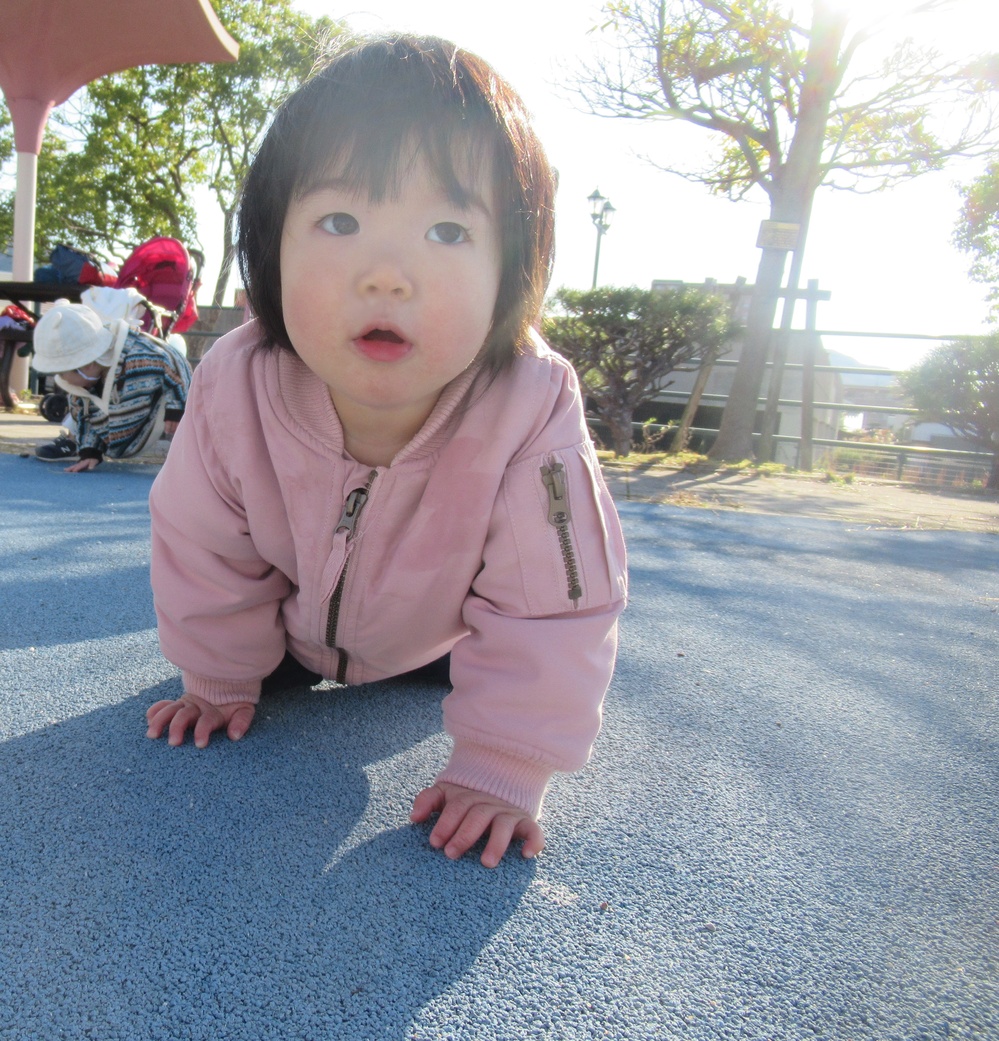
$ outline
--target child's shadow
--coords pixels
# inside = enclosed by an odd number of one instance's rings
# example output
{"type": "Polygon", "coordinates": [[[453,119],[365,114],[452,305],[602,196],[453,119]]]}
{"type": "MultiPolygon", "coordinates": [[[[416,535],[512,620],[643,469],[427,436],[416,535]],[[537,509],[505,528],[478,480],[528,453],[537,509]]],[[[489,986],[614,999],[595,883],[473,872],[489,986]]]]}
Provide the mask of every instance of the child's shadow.
{"type": "Polygon", "coordinates": [[[497,871],[484,870],[473,855],[453,864],[427,845],[428,829],[407,824],[411,797],[435,775],[448,746],[438,732],[442,689],[397,680],[349,690],[294,691],[263,702],[251,733],[237,745],[216,737],[208,751],[145,740],[142,716],[149,703],[179,693],[171,681],[125,702],[0,743],[0,811],[5,841],[0,844],[0,1005],[10,1009],[16,1024],[41,1036],[214,1037],[245,1033],[258,1037],[402,1037],[418,1010],[462,975],[516,907],[532,877],[532,865],[510,855],[497,871]]]}

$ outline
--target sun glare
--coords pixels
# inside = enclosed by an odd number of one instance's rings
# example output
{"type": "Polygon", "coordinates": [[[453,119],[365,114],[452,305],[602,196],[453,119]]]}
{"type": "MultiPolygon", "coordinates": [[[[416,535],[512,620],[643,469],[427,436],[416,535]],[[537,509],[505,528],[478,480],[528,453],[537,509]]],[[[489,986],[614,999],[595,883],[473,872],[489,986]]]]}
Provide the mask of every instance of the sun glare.
{"type": "Polygon", "coordinates": [[[885,21],[891,21],[912,13],[919,0],[826,0],[827,6],[835,10],[841,11],[857,19],[885,21]]]}
{"type": "MultiPolygon", "coordinates": [[[[847,14],[849,21],[848,31],[871,30],[886,44],[895,44],[906,38],[912,38],[919,44],[952,56],[963,56],[987,49],[999,26],[999,2],[995,0],[823,0],[829,9],[847,14]]],[[[789,7],[803,24],[810,24],[814,0],[791,0],[789,7]]]]}
{"type": "Polygon", "coordinates": [[[920,23],[925,24],[926,18],[937,22],[943,15],[951,24],[962,21],[962,14],[967,14],[968,0],[941,0],[936,10],[925,10],[917,16],[916,12],[919,7],[927,8],[926,0],[824,0],[828,7],[848,15],[853,28],[874,27],[891,35],[903,35],[918,29],[920,23]]]}

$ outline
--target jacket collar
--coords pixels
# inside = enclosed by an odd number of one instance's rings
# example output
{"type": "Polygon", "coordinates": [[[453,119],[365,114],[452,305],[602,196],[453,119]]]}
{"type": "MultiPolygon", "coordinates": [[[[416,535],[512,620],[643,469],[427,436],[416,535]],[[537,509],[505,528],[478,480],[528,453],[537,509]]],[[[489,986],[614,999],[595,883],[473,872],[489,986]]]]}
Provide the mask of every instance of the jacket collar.
{"type": "MultiPolygon", "coordinates": [[[[344,439],[342,427],[325,384],[293,351],[274,348],[267,351],[269,362],[268,393],[276,392],[283,404],[288,425],[307,440],[316,440],[340,455],[344,450],[344,439]]],[[[452,422],[460,419],[483,368],[475,362],[443,389],[430,415],[412,440],[396,455],[392,465],[431,456],[448,441],[452,422]]]]}

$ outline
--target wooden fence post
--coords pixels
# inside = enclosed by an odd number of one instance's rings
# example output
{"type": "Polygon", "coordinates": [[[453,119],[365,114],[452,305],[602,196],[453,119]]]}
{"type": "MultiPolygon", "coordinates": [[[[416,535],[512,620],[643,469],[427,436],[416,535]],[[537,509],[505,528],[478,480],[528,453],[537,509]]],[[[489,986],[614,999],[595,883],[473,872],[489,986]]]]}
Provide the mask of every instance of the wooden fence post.
{"type": "Polygon", "coordinates": [[[813,279],[807,282],[806,307],[806,333],[803,356],[801,410],[801,434],[799,446],[799,468],[807,472],[811,471],[813,467],[814,406],[815,395],[814,391],[817,318],[817,304],[820,297],[817,280],[813,279]]]}

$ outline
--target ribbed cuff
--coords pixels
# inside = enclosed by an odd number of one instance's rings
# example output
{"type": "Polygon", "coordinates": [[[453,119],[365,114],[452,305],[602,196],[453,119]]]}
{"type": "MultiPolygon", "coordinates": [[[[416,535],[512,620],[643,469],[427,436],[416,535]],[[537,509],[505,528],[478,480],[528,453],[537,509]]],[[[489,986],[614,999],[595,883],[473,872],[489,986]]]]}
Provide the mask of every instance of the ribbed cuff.
{"type": "Polygon", "coordinates": [[[448,764],[436,779],[460,785],[498,797],[521,809],[536,819],[540,813],[545,791],[554,771],[545,765],[502,752],[477,743],[456,739],[453,751],[448,764]]]}
{"type": "Polygon", "coordinates": [[[229,681],[214,679],[183,671],[182,675],[185,692],[196,695],[214,705],[221,705],[242,702],[257,704],[260,697],[261,679],[241,681],[229,681]]]}

